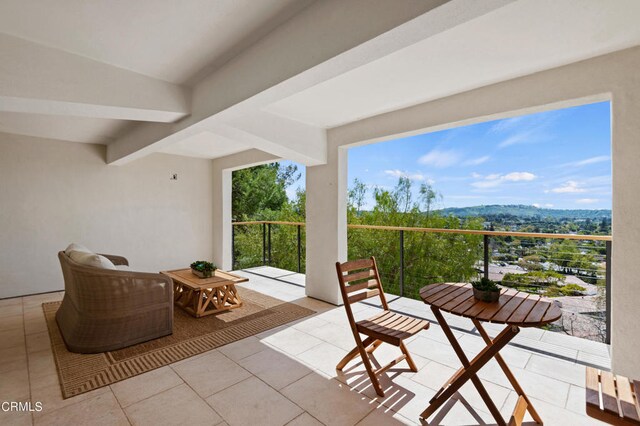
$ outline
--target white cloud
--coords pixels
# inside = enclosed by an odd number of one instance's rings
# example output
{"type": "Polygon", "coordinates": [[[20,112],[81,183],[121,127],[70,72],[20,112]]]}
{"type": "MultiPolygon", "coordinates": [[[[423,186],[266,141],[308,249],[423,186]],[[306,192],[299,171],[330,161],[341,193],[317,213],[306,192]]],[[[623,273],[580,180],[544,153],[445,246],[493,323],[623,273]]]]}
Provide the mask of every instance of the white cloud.
{"type": "Polygon", "coordinates": [[[438,168],[443,168],[451,166],[458,163],[460,159],[460,155],[457,151],[451,150],[443,150],[435,149],[420,157],[418,161],[420,164],[432,166],[438,168]]]}
{"type": "Polygon", "coordinates": [[[553,114],[547,111],[547,113],[528,115],[510,118],[510,119],[501,120],[493,125],[488,132],[498,135],[503,135],[506,137],[496,146],[503,148],[518,144],[538,142],[550,138],[546,131],[556,118],[558,114],[553,114]]]}
{"type": "Polygon", "coordinates": [[[561,193],[581,193],[586,192],[586,189],[580,187],[579,183],[575,181],[567,181],[564,185],[554,188],[549,191],[544,191],[546,192],[561,193]]]}
{"type": "Polygon", "coordinates": [[[420,173],[412,173],[396,169],[386,170],[384,172],[385,174],[396,178],[400,178],[402,177],[417,181],[424,181],[430,184],[436,183],[432,180],[420,173]]]}
{"type": "Polygon", "coordinates": [[[514,145],[527,142],[531,136],[531,132],[520,132],[522,133],[517,133],[507,138],[498,144],[498,148],[503,148],[514,145]]]}
{"type": "MultiPolygon", "coordinates": [[[[531,181],[537,178],[535,174],[528,172],[513,172],[506,174],[496,174],[496,173],[487,175],[481,180],[472,183],[471,185],[477,188],[483,189],[496,187],[506,182],[512,182],[531,181]]],[[[476,174],[474,177],[482,178],[482,176],[476,174]]]]}
{"type": "Polygon", "coordinates": [[[537,208],[540,208],[540,204],[537,203],[534,203],[531,205],[537,208]]]}
{"type": "Polygon", "coordinates": [[[482,178],[482,175],[478,173],[474,172],[471,175],[473,178],[478,179],[482,178]]]}
{"type": "Polygon", "coordinates": [[[610,160],[610,156],[597,156],[593,157],[578,161],[566,163],[559,165],[562,167],[580,167],[608,161],[610,160]]]}
{"type": "Polygon", "coordinates": [[[495,133],[502,133],[511,130],[524,120],[526,116],[520,116],[511,118],[500,120],[493,125],[490,129],[490,132],[495,133]]]}
{"type": "Polygon", "coordinates": [[[576,200],[576,203],[585,204],[590,204],[595,203],[599,201],[598,199],[590,198],[584,198],[576,200]]]}
{"type": "Polygon", "coordinates": [[[464,166],[473,166],[482,164],[486,162],[490,159],[490,156],[484,156],[476,158],[470,159],[467,160],[462,163],[464,166]]]}
{"type": "Polygon", "coordinates": [[[549,208],[555,207],[554,206],[554,204],[548,203],[544,204],[544,207],[549,208]]]}
{"type": "Polygon", "coordinates": [[[577,166],[581,166],[593,164],[608,161],[610,160],[610,156],[598,156],[594,157],[579,161],[575,163],[577,166]]]}
{"type": "Polygon", "coordinates": [[[528,172],[512,172],[502,177],[504,180],[516,182],[519,181],[531,181],[535,179],[536,175],[532,173],[528,172]]]}

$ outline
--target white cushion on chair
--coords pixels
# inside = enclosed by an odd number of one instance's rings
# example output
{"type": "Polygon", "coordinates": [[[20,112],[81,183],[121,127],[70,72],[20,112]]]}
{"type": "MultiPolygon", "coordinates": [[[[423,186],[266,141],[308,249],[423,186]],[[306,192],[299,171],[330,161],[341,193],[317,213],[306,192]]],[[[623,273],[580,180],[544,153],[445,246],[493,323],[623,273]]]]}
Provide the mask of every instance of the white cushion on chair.
{"type": "Polygon", "coordinates": [[[81,265],[113,270],[117,270],[115,266],[109,259],[104,256],[97,254],[78,251],[71,251],[70,258],[81,265]]]}
{"type": "Polygon", "coordinates": [[[71,257],[71,253],[75,251],[78,252],[89,253],[93,253],[92,251],[85,247],[79,244],[75,243],[71,243],[65,250],[65,254],[71,257]]]}

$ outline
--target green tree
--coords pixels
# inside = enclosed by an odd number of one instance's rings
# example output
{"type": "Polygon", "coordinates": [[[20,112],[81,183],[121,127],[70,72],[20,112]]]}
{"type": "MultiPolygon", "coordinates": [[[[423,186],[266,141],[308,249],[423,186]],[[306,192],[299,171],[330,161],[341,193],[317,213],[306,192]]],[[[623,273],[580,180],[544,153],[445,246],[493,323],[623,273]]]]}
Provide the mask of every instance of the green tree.
{"type": "Polygon", "coordinates": [[[541,263],[541,257],[538,255],[528,255],[530,256],[525,256],[518,261],[518,265],[527,271],[539,271],[544,269],[541,263]]]}
{"type": "Polygon", "coordinates": [[[348,194],[349,204],[349,209],[353,209],[350,213],[359,215],[364,205],[367,188],[365,184],[356,178],[354,181],[353,187],[349,190],[348,194]]]}
{"type": "Polygon", "coordinates": [[[535,293],[538,292],[547,292],[555,297],[556,293],[556,289],[564,285],[566,277],[559,273],[552,271],[533,271],[522,274],[514,273],[508,273],[504,275],[501,284],[505,286],[512,287],[522,290],[535,293]]]}
{"type": "MultiPolygon", "coordinates": [[[[481,236],[443,233],[404,231],[404,295],[417,298],[419,289],[426,284],[443,281],[460,281],[468,279],[478,273],[474,265],[481,257],[481,236]]],[[[433,205],[440,195],[429,185],[423,184],[419,189],[417,198],[413,196],[411,180],[401,177],[393,190],[375,188],[373,192],[375,203],[372,211],[362,211],[361,207],[366,194],[366,188],[357,180],[349,193],[348,216],[348,224],[428,228],[463,229],[482,229],[482,218],[473,218],[462,221],[454,216],[445,216],[433,211],[433,205]]],[[[363,229],[348,229],[348,255],[350,259],[376,256],[386,291],[396,294],[400,293],[400,245],[398,231],[363,229]]]]}
{"type": "Polygon", "coordinates": [[[563,268],[566,273],[573,273],[588,270],[592,270],[594,267],[595,258],[592,252],[584,253],[581,251],[576,240],[561,240],[552,243],[549,251],[550,253],[550,261],[563,268]]]}
{"type": "Polygon", "coordinates": [[[239,170],[233,172],[232,183],[232,216],[234,221],[262,220],[275,218],[277,214],[288,201],[286,192],[286,188],[300,178],[300,174],[297,170],[297,166],[293,165],[282,167],[278,162],[239,170]]]}
{"type": "MultiPolygon", "coordinates": [[[[299,179],[300,175],[295,164],[283,168],[278,162],[235,171],[232,176],[232,215],[233,221],[256,221],[260,220],[285,221],[304,221],[305,207],[305,199],[304,192],[298,191],[296,200],[289,202],[286,191],[287,187],[299,179]]],[[[235,268],[245,268],[261,265],[263,257],[263,227],[259,225],[235,225],[234,230],[234,252],[235,268]]],[[[271,225],[272,263],[286,269],[297,270],[297,252],[291,250],[291,245],[296,243],[297,229],[290,227],[271,225]]]]}

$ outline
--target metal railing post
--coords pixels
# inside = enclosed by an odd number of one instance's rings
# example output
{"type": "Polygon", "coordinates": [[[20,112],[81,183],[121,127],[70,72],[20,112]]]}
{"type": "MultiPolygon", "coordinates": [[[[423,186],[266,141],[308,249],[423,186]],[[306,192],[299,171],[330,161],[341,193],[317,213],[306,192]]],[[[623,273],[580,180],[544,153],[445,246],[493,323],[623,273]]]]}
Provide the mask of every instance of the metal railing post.
{"type": "Polygon", "coordinates": [[[232,262],[231,267],[232,270],[235,270],[235,227],[232,223],[232,234],[231,249],[232,253],[231,254],[231,258],[232,262]]]}
{"type": "Polygon", "coordinates": [[[301,271],[301,225],[297,225],[297,247],[298,263],[297,272],[300,273],[301,271]]]}
{"type": "Polygon", "coordinates": [[[272,261],[272,253],[271,234],[271,223],[269,223],[267,227],[268,227],[268,265],[271,265],[272,261]]]}
{"type": "Polygon", "coordinates": [[[263,266],[266,265],[266,224],[264,223],[262,223],[262,231],[263,237],[262,250],[263,253],[262,260],[263,258],[262,263],[263,266]]]}
{"type": "Polygon", "coordinates": [[[399,278],[400,292],[400,296],[404,298],[404,230],[400,230],[400,235],[399,233],[400,239],[400,273],[399,278]]]}
{"type": "Polygon", "coordinates": [[[483,258],[484,264],[484,277],[488,279],[489,279],[489,235],[485,234],[484,236],[483,234],[483,243],[484,254],[483,258]]]}
{"type": "Polygon", "coordinates": [[[611,342],[611,263],[612,245],[612,241],[606,241],[605,244],[606,249],[605,266],[605,284],[606,310],[605,317],[606,325],[605,343],[610,344],[611,342]]]}

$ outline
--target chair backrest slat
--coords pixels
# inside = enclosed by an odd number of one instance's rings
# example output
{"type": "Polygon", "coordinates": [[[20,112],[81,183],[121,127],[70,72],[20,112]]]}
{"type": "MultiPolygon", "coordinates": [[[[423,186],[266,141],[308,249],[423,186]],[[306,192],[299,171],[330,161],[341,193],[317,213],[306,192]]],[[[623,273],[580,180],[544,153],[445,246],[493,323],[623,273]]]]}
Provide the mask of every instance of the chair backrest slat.
{"type": "Polygon", "coordinates": [[[377,289],[372,289],[374,290],[369,290],[360,292],[348,297],[348,302],[350,303],[354,303],[367,299],[371,297],[380,295],[380,291],[377,289]]]}
{"type": "Polygon", "coordinates": [[[362,259],[351,261],[345,262],[340,265],[341,272],[349,272],[355,270],[369,268],[373,268],[373,262],[372,257],[368,259],[362,259]]]}
{"type": "Polygon", "coordinates": [[[367,299],[371,297],[379,296],[384,309],[388,309],[374,256],[368,259],[360,259],[343,263],[337,262],[336,265],[337,272],[344,303],[347,305],[367,299]]]}
{"type": "Polygon", "coordinates": [[[374,270],[370,268],[366,270],[359,272],[348,274],[343,276],[343,281],[346,283],[357,281],[364,279],[370,279],[375,276],[374,270]]]}
{"type": "Polygon", "coordinates": [[[373,279],[369,279],[369,280],[355,284],[352,284],[345,287],[347,293],[351,293],[365,289],[370,289],[377,288],[377,281],[373,279]]]}

